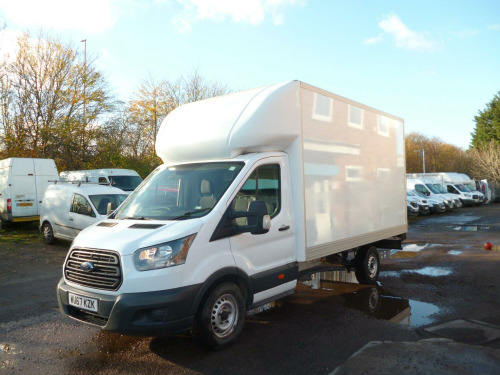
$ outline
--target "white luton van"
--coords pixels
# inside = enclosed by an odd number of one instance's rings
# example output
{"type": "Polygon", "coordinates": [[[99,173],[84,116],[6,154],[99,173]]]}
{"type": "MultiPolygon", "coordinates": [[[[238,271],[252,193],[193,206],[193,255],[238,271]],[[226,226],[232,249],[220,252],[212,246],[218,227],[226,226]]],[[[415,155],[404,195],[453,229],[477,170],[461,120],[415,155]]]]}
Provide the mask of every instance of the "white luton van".
{"type": "Polygon", "coordinates": [[[75,182],[82,182],[109,185],[122,190],[129,194],[142,182],[142,178],[140,176],[135,170],[123,169],[97,169],[95,170],[88,170],[66,171],[60,173],[61,180],[75,182]]]}
{"type": "Polygon", "coordinates": [[[56,180],[59,180],[58,172],[54,160],[50,159],[30,158],[9,158],[0,161],[0,228],[4,223],[27,221],[35,221],[39,220],[40,206],[44,193],[48,186],[56,180]]]}
{"type": "Polygon", "coordinates": [[[156,151],[163,161],[108,219],[87,228],[76,237],[67,255],[57,293],[61,311],[72,318],[112,331],[133,335],[156,336],[191,330],[209,347],[218,348],[232,343],[242,331],[246,311],[293,293],[299,275],[337,261],[354,270],[360,282],[375,283],[379,274],[380,262],[377,247],[399,248],[407,230],[403,120],[396,117],[298,81],[241,92],[184,105],[176,109],[165,118],[158,133],[156,151]]]}

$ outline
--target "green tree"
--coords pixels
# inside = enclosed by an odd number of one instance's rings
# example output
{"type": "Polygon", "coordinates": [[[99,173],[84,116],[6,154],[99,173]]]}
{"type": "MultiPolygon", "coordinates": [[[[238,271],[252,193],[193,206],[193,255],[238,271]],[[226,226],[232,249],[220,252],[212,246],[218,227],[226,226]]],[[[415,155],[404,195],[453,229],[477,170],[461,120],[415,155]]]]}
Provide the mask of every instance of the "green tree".
{"type": "Polygon", "coordinates": [[[475,130],[472,134],[472,146],[475,147],[483,146],[492,140],[497,143],[500,143],[500,90],[489,103],[488,103],[483,111],[479,110],[479,114],[474,117],[476,124],[475,130]]]}

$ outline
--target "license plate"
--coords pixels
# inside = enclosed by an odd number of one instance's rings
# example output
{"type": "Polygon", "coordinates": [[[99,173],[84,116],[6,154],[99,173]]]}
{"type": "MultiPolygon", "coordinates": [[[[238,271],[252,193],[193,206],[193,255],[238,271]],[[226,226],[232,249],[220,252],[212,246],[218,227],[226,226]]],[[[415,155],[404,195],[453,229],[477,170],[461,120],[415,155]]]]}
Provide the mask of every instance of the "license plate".
{"type": "Polygon", "coordinates": [[[33,206],[33,203],[17,203],[17,206],[20,207],[24,207],[33,206]]]}
{"type": "Polygon", "coordinates": [[[95,312],[98,312],[98,300],[93,298],[90,298],[73,294],[72,293],[68,293],[69,303],[71,305],[78,308],[95,312]]]}

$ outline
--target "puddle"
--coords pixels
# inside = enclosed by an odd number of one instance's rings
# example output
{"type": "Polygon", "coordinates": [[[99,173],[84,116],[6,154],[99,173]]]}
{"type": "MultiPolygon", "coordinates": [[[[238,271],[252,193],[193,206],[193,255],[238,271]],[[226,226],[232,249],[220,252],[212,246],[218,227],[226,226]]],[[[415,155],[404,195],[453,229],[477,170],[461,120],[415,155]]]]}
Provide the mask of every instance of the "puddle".
{"type": "Polygon", "coordinates": [[[417,273],[421,275],[428,276],[435,276],[433,277],[446,276],[452,274],[452,270],[448,268],[434,267],[425,267],[425,268],[414,270],[406,270],[403,272],[413,273],[417,273]]]}
{"type": "Polygon", "coordinates": [[[453,226],[447,226],[448,228],[452,227],[454,229],[452,230],[459,231],[474,232],[488,230],[491,228],[489,226],[479,225],[455,225],[453,226]]]}
{"type": "MultiPolygon", "coordinates": [[[[439,308],[435,305],[414,300],[410,300],[395,296],[381,286],[360,284],[356,281],[355,276],[343,271],[323,272],[314,274],[298,283],[295,294],[285,299],[283,303],[304,304],[312,304],[336,296],[341,296],[345,301],[345,306],[361,311],[378,319],[385,320],[398,324],[403,324],[412,327],[416,327],[428,324],[433,321],[432,315],[439,312],[439,308]],[[354,277],[354,282],[338,282],[337,279],[352,279],[354,277]]],[[[386,274],[392,272],[400,276],[396,271],[387,271],[386,274]]]]}
{"type": "MultiPolygon", "coordinates": [[[[399,271],[381,271],[379,276],[386,277],[401,277],[401,274],[406,273],[415,273],[426,276],[431,276],[435,277],[446,276],[450,275],[453,271],[449,268],[435,267],[424,267],[424,268],[412,270],[413,269],[407,269],[399,271]]],[[[454,251],[456,252],[450,255],[458,255],[463,252],[458,251],[454,251]]],[[[447,253],[454,252],[451,251],[447,253]]]]}
{"type": "Polygon", "coordinates": [[[390,277],[399,277],[401,276],[401,272],[397,271],[384,271],[380,272],[379,276],[390,277]]]}
{"type": "Polygon", "coordinates": [[[431,323],[435,320],[431,316],[439,312],[439,307],[433,304],[423,302],[414,300],[409,300],[410,307],[411,311],[410,319],[412,320],[410,325],[415,327],[420,326],[426,325],[431,323]]]}
{"type": "Polygon", "coordinates": [[[410,252],[418,252],[430,247],[434,245],[428,244],[421,245],[415,244],[406,244],[404,245],[403,246],[403,250],[401,251],[410,252]]]}
{"type": "Polygon", "coordinates": [[[449,253],[447,254],[457,256],[462,254],[464,252],[462,251],[455,250],[451,250],[447,252],[449,253]]]}

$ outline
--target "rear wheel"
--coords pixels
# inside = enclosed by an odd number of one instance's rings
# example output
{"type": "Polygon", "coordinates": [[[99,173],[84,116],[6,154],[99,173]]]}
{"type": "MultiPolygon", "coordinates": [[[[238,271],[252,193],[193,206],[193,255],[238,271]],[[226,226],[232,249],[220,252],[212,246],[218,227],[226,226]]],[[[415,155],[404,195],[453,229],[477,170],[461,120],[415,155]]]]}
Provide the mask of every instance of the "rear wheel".
{"type": "Polygon", "coordinates": [[[238,286],[230,282],[226,282],[216,287],[208,296],[196,317],[194,331],[203,344],[213,349],[219,349],[229,345],[233,344],[241,332],[243,328],[245,316],[245,304],[243,294],[238,286]]]}
{"type": "Polygon", "coordinates": [[[355,262],[355,273],[357,278],[360,283],[369,284],[375,284],[378,278],[379,273],[380,269],[380,259],[377,248],[375,246],[371,246],[367,248],[363,248],[359,249],[356,255],[355,262]]]}
{"type": "Polygon", "coordinates": [[[46,244],[51,244],[55,242],[55,239],[52,227],[50,223],[46,222],[45,222],[42,227],[42,231],[43,239],[46,244]]]}

